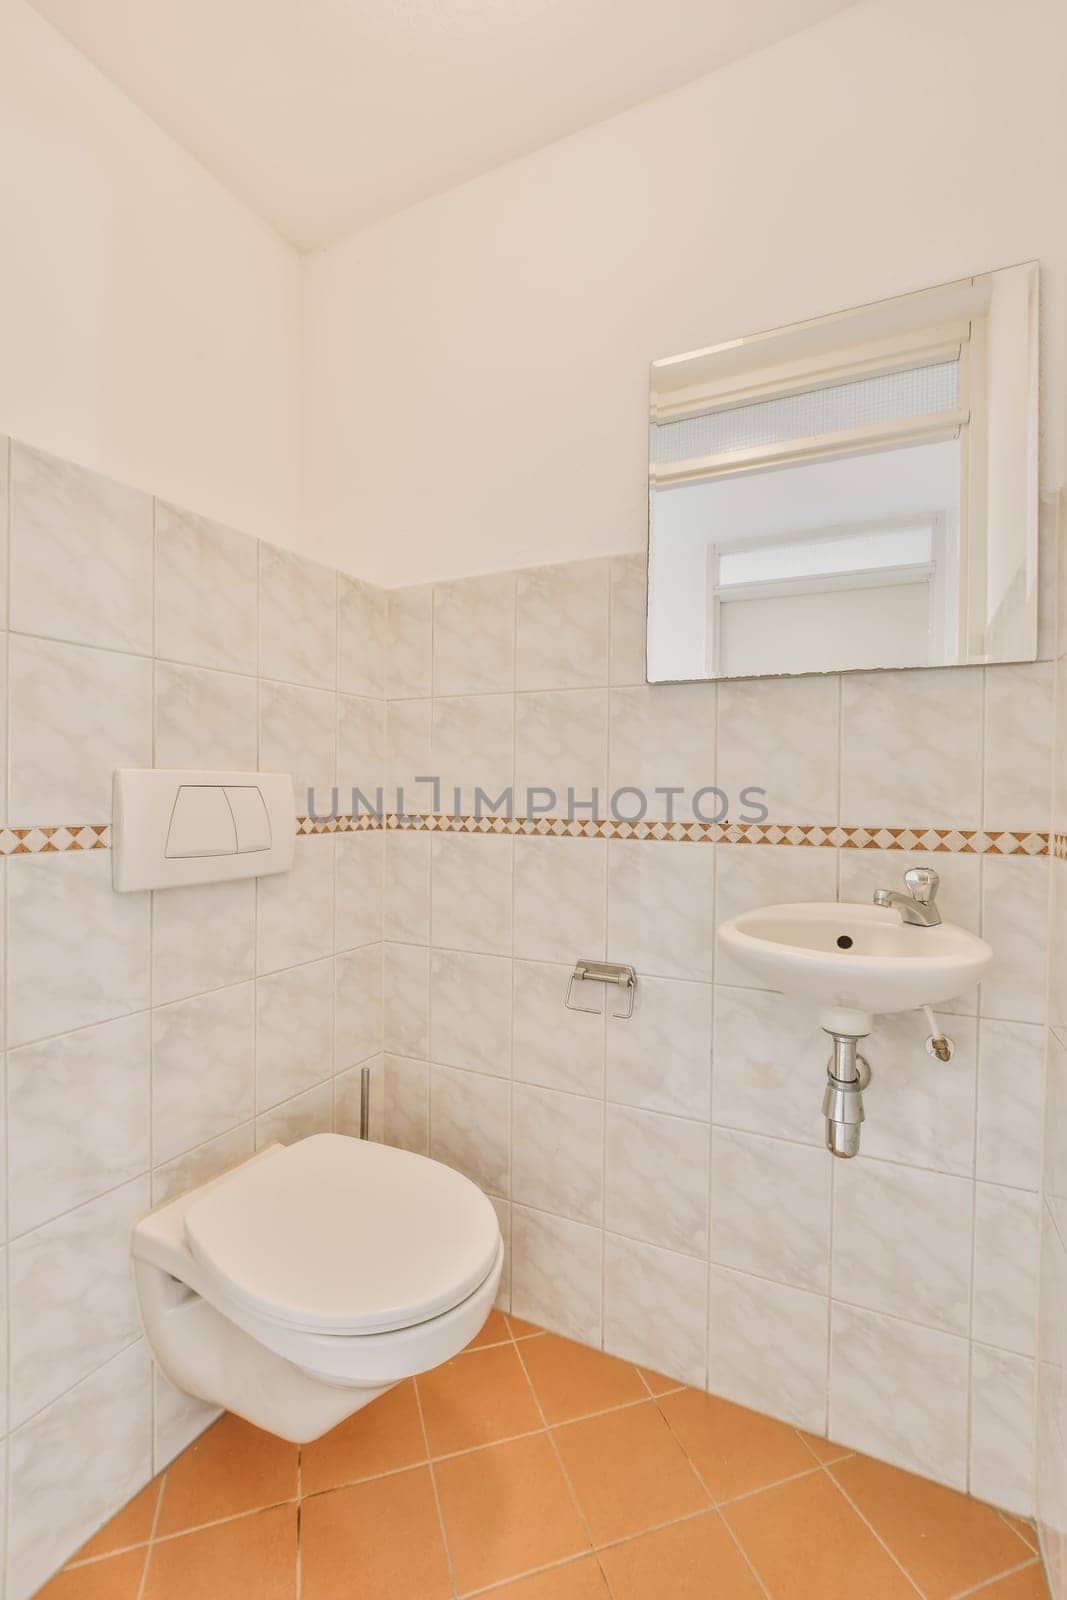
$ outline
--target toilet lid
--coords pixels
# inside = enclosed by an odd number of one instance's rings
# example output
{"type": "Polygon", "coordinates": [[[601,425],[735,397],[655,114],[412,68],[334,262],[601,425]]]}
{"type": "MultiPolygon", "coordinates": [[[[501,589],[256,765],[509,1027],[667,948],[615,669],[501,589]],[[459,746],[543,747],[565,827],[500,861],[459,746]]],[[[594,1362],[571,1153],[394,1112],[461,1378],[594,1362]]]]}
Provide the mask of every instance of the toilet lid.
{"type": "Polygon", "coordinates": [[[501,1240],[493,1205],[471,1181],[440,1163],[397,1149],[336,1134],[312,1136],[250,1163],[188,1207],[184,1224],[187,1245],[206,1277],[223,1298],[281,1325],[308,1332],[347,1334],[382,1332],[412,1326],[448,1311],[474,1292],[492,1270],[501,1240]]]}

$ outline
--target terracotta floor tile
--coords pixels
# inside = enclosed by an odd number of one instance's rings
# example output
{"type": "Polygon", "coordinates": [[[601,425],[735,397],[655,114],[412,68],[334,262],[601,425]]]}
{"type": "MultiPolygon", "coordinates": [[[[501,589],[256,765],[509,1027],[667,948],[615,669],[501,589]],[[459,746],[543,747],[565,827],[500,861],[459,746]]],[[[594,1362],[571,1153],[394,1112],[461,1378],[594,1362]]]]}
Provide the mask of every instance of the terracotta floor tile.
{"type": "Polygon", "coordinates": [[[857,1455],[833,1467],[831,1472],[912,1577],[928,1600],[944,1600],[1019,1565],[1030,1557],[1029,1547],[991,1507],[948,1488],[864,1456],[857,1455]]]}
{"type": "Polygon", "coordinates": [[[674,1600],[761,1600],[761,1589],[718,1514],[711,1512],[603,1550],[599,1556],[616,1600],[662,1600],[667,1593],[674,1600]]]}
{"type": "Polygon", "coordinates": [[[79,1567],[62,1571],[37,1593],[34,1600],[138,1600],[142,1575],[147,1554],[146,1547],[79,1567]]]}
{"type": "Polygon", "coordinates": [[[1048,1600],[1049,1592],[1040,1562],[1033,1562],[1028,1568],[1001,1579],[973,1593],[973,1600],[1048,1600]]]}
{"type": "Polygon", "coordinates": [[[434,1456],[476,1447],[541,1428],[543,1424],[514,1345],[510,1343],[465,1353],[417,1379],[430,1448],[434,1456]]]}
{"type": "Polygon", "coordinates": [[[595,1557],[587,1557],[494,1589],[485,1600],[610,1600],[609,1592],[595,1557]]]}
{"type": "Polygon", "coordinates": [[[818,1461],[824,1464],[829,1464],[849,1458],[855,1453],[850,1447],[836,1444],[828,1439],[797,1429],[797,1434],[818,1461]]]}
{"type": "Polygon", "coordinates": [[[587,1551],[589,1544],[548,1437],[544,1432],[439,1462],[435,1468],[445,1530],[460,1595],[587,1551]]]}
{"type": "Polygon", "coordinates": [[[298,1448],[228,1413],[209,1429],[173,1463],[167,1471],[157,1531],[161,1536],[215,1520],[264,1508],[296,1497],[298,1448]]]}
{"type": "Polygon", "coordinates": [[[653,1400],[642,1404],[557,1428],[553,1434],[596,1545],[647,1531],[654,1526],[706,1507],[709,1500],[653,1400]]]}
{"type": "Polygon", "coordinates": [[[549,1424],[575,1419],[647,1397],[646,1389],[634,1366],[611,1356],[550,1333],[524,1344],[523,1359],[549,1424]]]}
{"type": "Polygon", "coordinates": [[[410,1380],[395,1387],[321,1437],[301,1449],[301,1490],[304,1495],[311,1495],[422,1462],[427,1457],[414,1383],[410,1380]]]}
{"type": "Polygon", "coordinates": [[[1030,1548],[1035,1554],[1039,1554],[1039,1543],[1036,1529],[1033,1524],[1024,1519],[1005,1512],[999,1513],[1008,1525],[1030,1548]]]}
{"type": "Polygon", "coordinates": [[[71,1560],[75,1562],[102,1555],[147,1541],[151,1534],[162,1481],[162,1476],[153,1480],[87,1542],[71,1560]]]}
{"type": "Polygon", "coordinates": [[[653,1395],[658,1396],[685,1387],[679,1380],[668,1377],[645,1368],[639,1366],[638,1370],[653,1395]]]}
{"type": "Polygon", "coordinates": [[[662,1397],[657,1404],[716,1501],[727,1500],[806,1471],[816,1470],[816,1461],[792,1427],[715,1396],[692,1389],[662,1397]]]}
{"type": "Polygon", "coordinates": [[[721,1511],[774,1600],[872,1600],[916,1600],[914,1588],[823,1471],[735,1501],[721,1511]]]}
{"type": "Polygon", "coordinates": [[[505,1315],[498,1310],[492,1309],[483,1327],[466,1348],[473,1349],[510,1341],[511,1335],[505,1315]]]}
{"type": "Polygon", "coordinates": [[[512,1335],[516,1339],[529,1337],[542,1334],[545,1330],[535,1325],[513,1316],[507,1313],[507,1319],[512,1335]]]}
{"type": "Polygon", "coordinates": [[[143,1600],[264,1600],[293,1600],[296,1579],[297,1511],[295,1504],[277,1507],[155,1543],[150,1552],[143,1600]]]}
{"type": "Polygon", "coordinates": [[[302,1505],[301,1536],[302,1600],[446,1600],[450,1593],[448,1569],[429,1469],[422,1467],[313,1497],[302,1505]]]}

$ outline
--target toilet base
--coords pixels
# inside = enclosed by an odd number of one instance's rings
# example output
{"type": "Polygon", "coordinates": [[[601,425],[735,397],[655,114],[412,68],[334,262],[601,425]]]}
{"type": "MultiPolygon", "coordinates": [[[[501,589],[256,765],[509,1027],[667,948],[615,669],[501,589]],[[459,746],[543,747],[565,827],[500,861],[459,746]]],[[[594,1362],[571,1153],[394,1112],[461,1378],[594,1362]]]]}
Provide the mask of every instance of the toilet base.
{"type": "Polygon", "coordinates": [[[140,1261],[134,1267],[147,1341],[158,1366],[170,1383],[182,1392],[237,1414],[255,1426],[294,1443],[310,1443],[392,1387],[392,1383],[342,1387],[306,1373],[247,1334],[186,1285],[140,1261]]]}

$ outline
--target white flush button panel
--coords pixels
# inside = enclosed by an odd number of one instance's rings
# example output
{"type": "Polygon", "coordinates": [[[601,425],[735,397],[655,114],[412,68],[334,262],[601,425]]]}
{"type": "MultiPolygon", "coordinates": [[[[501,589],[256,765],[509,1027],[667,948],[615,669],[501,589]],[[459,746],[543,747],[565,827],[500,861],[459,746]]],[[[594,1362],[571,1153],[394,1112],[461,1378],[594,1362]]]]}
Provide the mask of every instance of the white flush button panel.
{"type": "Polygon", "coordinates": [[[119,891],[144,890],[260,876],[288,870],[292,864],[295,836],[295,805],[290,774],[213,772],[143,769],[117,769],[113,780],[113,887],[119,891]]]}

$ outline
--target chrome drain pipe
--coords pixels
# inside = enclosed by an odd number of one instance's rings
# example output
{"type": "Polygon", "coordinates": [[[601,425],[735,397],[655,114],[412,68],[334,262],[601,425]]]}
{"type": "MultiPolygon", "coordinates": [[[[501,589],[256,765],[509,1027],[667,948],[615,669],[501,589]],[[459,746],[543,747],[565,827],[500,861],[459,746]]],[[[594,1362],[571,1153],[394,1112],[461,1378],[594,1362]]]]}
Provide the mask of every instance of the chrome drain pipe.
{"type": "Polygon", "coordinates": [[[859,1153],[861,1124],[864,1120],[863,1093],[871,1081],[870,1065],[857,1049],[860,1039],[867,1035],[848,1035],[827,1030],[834,1046],[827,1068],[827,1083],[822,1105],[822,1112],[825,1119],[825,1140],[827,1149],[836,1157],[845,1159],[854,1157],[859,1153]]]}

